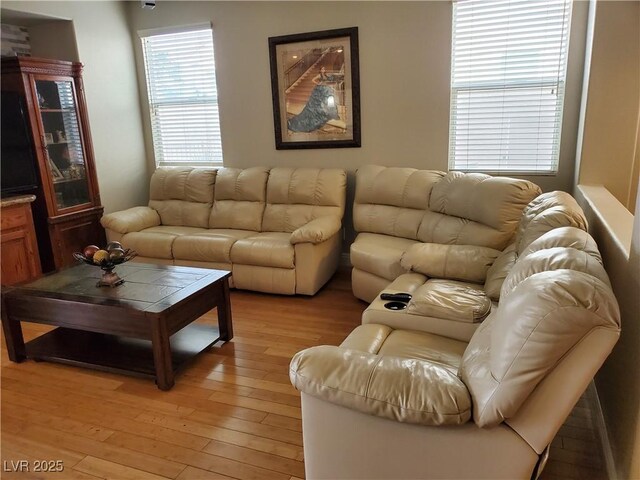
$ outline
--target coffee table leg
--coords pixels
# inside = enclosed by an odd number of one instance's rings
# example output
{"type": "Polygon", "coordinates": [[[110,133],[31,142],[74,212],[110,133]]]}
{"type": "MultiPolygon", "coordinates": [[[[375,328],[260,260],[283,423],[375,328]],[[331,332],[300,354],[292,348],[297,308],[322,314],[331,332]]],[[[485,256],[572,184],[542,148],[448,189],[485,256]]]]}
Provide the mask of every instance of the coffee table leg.
{"type": "Polygon", "coordinates": [[[7,311],[6,304],[3,297],[1,308],[1,320],[9,357],[11,361],[20,363],[26,359],[26,352],[25,345],[21,328],[20,321],[10,317],[7,311]]]}
{"type": "Polygon", "coordinates": [[[152,343],[156,376],[156,384],[160,390],[170,390],[174,385],[174,374],[173,370],[169,336],[164,322],[155,319],[152,323],[152,343]]]}
{"type": "Polygon", "coordinates": [[[224,279],[222,286],[222,296],[221,303],[217,305],[218,321],[220,336],[221,341],[230,341],[233,337],[233,333],[232,318],[230,302],[230,292],[228,279],[224,279]]]}

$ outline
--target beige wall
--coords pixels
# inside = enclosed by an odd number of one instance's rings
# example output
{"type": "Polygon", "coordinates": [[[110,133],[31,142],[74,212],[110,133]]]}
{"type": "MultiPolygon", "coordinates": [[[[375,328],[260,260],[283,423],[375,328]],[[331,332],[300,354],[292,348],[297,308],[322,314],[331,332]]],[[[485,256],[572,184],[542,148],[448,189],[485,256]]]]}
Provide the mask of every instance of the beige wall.
{"type": "Polygon", "coordinates": [[[32,55],[36,57],[49,58],[72,61],[80,61],[75,35],[73,22],[68,20],[55,21],[42,23],[28,27],[29,34],[32,51],[32,55]]]}
{"type": "Polygon", "coordinates": [[[638,295],[640,288],[640,217],[636,215],[635,219],[625,207],[602,186],[579,186],[574,194],[584,210],[589,222],[589,230],[597,242],[616,297],[620,306],[622,322],[622,331],[620,340],[596,377],[596,385],[603,412],[614,459],[618,479],[640,478],[640,439],[637,434],[640,423],[640,380],[638,358],[640,350],[640,299],[638,295]]]}
{"type": "Polygon", "coordinates": [[[622,314],[622,331],[620,340],[596,377],[596,385],[612,450],[616,478],[640,478],[640,376],[638,372],[638,353],[640,349],[640,275],[640,215],[633,217],[632,212],[640,210],[640,197],[638,193],[638,120],[640,109],[640,2],[592,1],[591,5],[584,92],[581,113],[581,124],[579,136],[575,195],[588,217],[591,231],[599,246],[622,314]]]}
{"type": "Polygon", "coordinates": [[[102,202],[107,212],[119,210],[132,206],[146,203],[148,196],[148,172],[146,163],[133,53],[124,4],[117,2],[46,2],[4,1],[1,6],[12,10],[61,18],[73,21],[79,59],[85,64],[84,77],[85,90],[102,202]]]}
{"type": "MultiPolygon", "coordinates": [[[[409,166],[417,168],[447,170],[450,78],[451,30],[451,3],[446,1],[422,2],[181,2],[163,1],[153,10],[142,10],[137,2],[128,4],[133,35],[139,30],[212,21],[213,27],[224,159],[225,166],[244,167],[255,165],[338,167],[352,172],[362,165],[374,163],[391,166],[409,166]],[[272,36],[352,26],[359,27],[361,87],[362,148],[275,151],[268,47],[267,38],[272,36]]],[[[547,190],[572,188],[586,26],[587,4],[579,1],[574,7],[567,94],[559,175],[531,178],[547,190]]],[[[136,37],[136,54],[149,166],[153,169],[153,157],[141,47],[136,37]]],[[[349,200],[353,194],[353,179],[351,175],[349,189],[349,200]]],[[[351,228],[350,212],[347,212],[346,225],[351,228]]]]}
{"type": "Polygon", "coordinates": [[[603,184],[630,211],[634,212],[638,180],[637,141],[640,110],[640,1],[598,1],[595,5],[595,22],[593,26],[593,43],[587,96],[584,114],[584,137],[581,147],[578,180],[580,184],[603,184]]]}

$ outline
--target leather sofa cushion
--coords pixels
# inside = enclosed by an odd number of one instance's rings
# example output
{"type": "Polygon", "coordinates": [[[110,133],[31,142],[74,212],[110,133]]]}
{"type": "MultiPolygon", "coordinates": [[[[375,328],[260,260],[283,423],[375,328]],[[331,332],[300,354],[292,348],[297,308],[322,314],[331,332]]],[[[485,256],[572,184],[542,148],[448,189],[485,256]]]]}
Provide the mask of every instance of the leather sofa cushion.
{"type": "Polygon", "coordinates": [[[172,249],[174,240],[179,236],[184,235],[191,235],[205,232],[208,230],[194,227],[166,226],[162,225],[145,229],[139,232],[131,232],[123,236],[121,242],[125,248],[130,248],[134,250],[142,257],[146,257],[164,259],[173,259],[172,249]]]}
{"type": "Polygon", "coordinates": [[[266,205],[263,220],[262,231],[283,232],[292,232],[317,218],[325,216],[332,216],[342,219],[346,200],[346,174],[344,170],[336,169],[301,168],[291,168],[277,167],[270,170],[267,189],[266,205]]]}
{"type": "Polygon", "coordinates": [[[377,354],[380,349],[389,336],[394,330],[390,327],[385,325],[375,324],[369,325],[361,325],[354,329],[340,345],[343,348],[362,351],[368,353],[377,354]]]}
{"type": "Polygon", "coordinates": [[[401,265],[401,260],[406,251],[417,242],[412,240],[384,235],[369,233],[359,233],[350,249],[350,257],[352,265],[356,268],[371,273],[389,280],[393,280],[407,271],[401,265]]]}
{"type": "Polygon", "coordinates": [[[525,257],[520,257],[504,281],[501,292],[501,301],[507,295],[511,294],[523,281],[537,273],[555,270],[569,270],[575,272],[584,272],[597,278],[605,284],[610,285],[608,276],[603,266],[598,259],[585,252],[573,248],[559,247],[553,247],[553,248],[537,251],[530,254],[525,257]]]}
{"type": "Polygon", "coordinates": [[[416,240],[418,231],[424,212],[428,208],[429,198],[433,187],[446,173],[433,170],[418,170],[411,168],[389,168],[381,166],[369,165],[357,169],[356,188],[353,213],[354,227],[357,232],[366,232],[382,234],[416,240]]]}
{"type": "MultiPolygon", "coordinates": [[[[391,331],[376,355],[366,346],[364,351],[332,346],[312,347],[295,355],[289,368],[291,383],[298,389],[308,394],[361,412],[402,422],[426,425],[458,425],[467,422],[471,416],[471,404],[467,389],[448,364],[417,358],[412,354],[421,352],[426,357],[436,356],[444,361],[459,361],[460,353],[452,354],[452,359],[443,358],[438,350],[448,348],[427,334],[391,331]],[[392,339],[398,334],[397,340],[392,339]]],[[[359,336],[359,330],[366,330],[365,335],[372,335],[372,342],[380,343],[380,336],[386,334],[376,325],[362,325],[351,333],[359,336]]],[[[458,352],[462,347],[451,347],[458,352]]]]}
{"type": "Polygon", "coordinates": [[[177,236],[186,235],[190,235],[204,233],[210,231],[206,228],[202,228],[183,226],[177,226],[159,225],[142,230],[141,233],[155,233],[171,235],[177,236]]]}
{"type": "Polygon", "coordinates": [[[340,345],[341,348],[357,350],[374,354],[419,359],[441,364],[452,372],[456,374],[468,343],[425,332],[420,332],[393,328],[385,325],[375,324],[364,324],[355,328],[340,345]]]}
{"type": "Polygon", "coordinates": [[[207,231],[198,233],[194,235],[184,235],[176,238],[173,244],[173,255],[175,259],[208,262],[218,262],[231,263],[231,258],[230,253],[232,247],[237,240],[249,237],[258,233],[244,230],[222,229],[212,229],[207,231]]]}
{"type": "Polygon", "coordinates": [[[208,221],[209,228],[232,229],[239,229],[253,231],[260,231],[262,226],[262,219],[265,207],[266,187],[269,171],[266,167],[254,167],[246,169],[228,168],[219,169],[216,181],[215,197],[208,221]]]}
{"type": "Polygon", "coordinates": [[[542,194],[529,203],[523,212],[521,220],[518,226],[515,242],[517,255],[520,255],[528,245],[546,233],[556,228],[568,226],[575,227],[586,231],[588,226],[584,213],[573,197],[565,192],[555,191],[542,194]]]}
{"type": "Polygon", "coordinates": [[[535,252],[556,247],[567,247],[585,252],[601,264],[602,260],[596,243],[590,235],[585,231],[575,227],[559,227],[549,231],[531,243],[522,251],[521,256],[517,256],[515,243],[506,248],[489,269],[484,287],[487,294],[494,300],[499,300],[503,283],[507,276],[514,267],[516,262],[535,252]]]}
{"type": "Polygon", "coordinates": [[[414,271],[431,277],[478,282],[484,282],[487,271],[496,258],[500,255],[499,251],[493,249],[471,245],[445,245],[434,243],[414,244],[407,250],[400,263],[404,269],[414,271]]]}
{"type": "Polygon", "coordinates": [[[404,330],[393,330],[388,336],[378,351],[379,355],[398,357],[412,359],[419,359],[439,364],[454,374],[457,374],[467,343],[452,339],[424,332],[419,332],[404,330]]]}
{"type": "Polygon", "coordinates": [[[417,236],[418,240],[427,243],[434,243],[456,245],[475,245],[499,250],[504,248],[509,240],[512,238],[512,232],[508,231],[502,232],[493,228],[471,220],[430,211],[426,210],[423,214],[417,236]]]}
{"type": "Polygon", "coordinates": [[[480,285],[449,280],[431,279],[426,282],[414,292],[407,308],[408,313],[469,323],[481,322],[489,314],[492,305],[490,299],[480,285]]]}
{"type": "Polygon", "coordinates": [[[504,177],[493,177],[485,174],[475,173],[450,172],[434,186],[429,203],[430,210],[452,216],[469,219],[491,227],[502,232],[508,232],[513,233],[517,227],[523,210],[529,202],[542,192],[538,186],[528,181],[504,177]]]}
{"type": "Polygon", "coordinates": [[[498,301],[500,297],[501,288],[505,279],[515,264],[517,259],[517,255],[515,249],[515,243],[513,243],[504,250],[496,259],[492,265],[488,269],[484,286],[484,289],[487,295],[492,299],[498,301]]]}
{"type": "Polygon", "coordinates": [[[521,253],[520,258],[525,257],[534,252],[555,247],[564,247],[573,248],[585,252],[602,264],[602,259],[596,243],[589,233],[584,230],[574,227],[560,227],[549,231],[531,243],[521,253]]]}
{"type": "Polygon", "coordinates": [[[295,252],[294,247],[290,242],[290,234],[278,232],[261,232],[236,241],[232,247],[230,256],[232,263],[237,264],[291,269],[295,268],[295,252]]]}
{"type": "Polygon", "coordinates": [[[216,169],[186,168],[180,167],[178,168],[158,168],[151,177],[149,206],[157,211],[161,219],[162,225],[177,226],[207,227],[209,214],[213,200],[214,188],[216,180],[216,169]]]}
{"type": "Polygon", "coordinates": [[[164,200],[180,200],[188,202],[204,203],[209,205],[213,202],[214,188],[217,170],[213,169],[182,167],[174,167],[168,168],[160,167],[155,170],[150,182],[150,199],[159,201],[164,200]]]}

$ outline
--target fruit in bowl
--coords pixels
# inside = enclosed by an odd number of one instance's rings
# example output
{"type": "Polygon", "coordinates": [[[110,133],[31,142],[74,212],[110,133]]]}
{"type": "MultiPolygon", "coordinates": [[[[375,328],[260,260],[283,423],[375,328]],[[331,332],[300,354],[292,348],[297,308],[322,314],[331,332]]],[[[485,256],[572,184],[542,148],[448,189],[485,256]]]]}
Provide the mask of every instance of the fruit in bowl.
{"type": "Polygon", "coordinates": [[[88,259],[93,259],[94,254],[98,251],[100,250],[100,248],[94,245],[89,245],[83,249],[83,255],[88,259]]]}
{"type": "Polygon", "coordinates": [[[99,249],[101,250],[96,251],[93,256],[92,259],[93,263],[100,265],[105,261],[109,261],[109,252],[105,250],[99,249]]]}
{"type": "Polygon", "coordinates": [[[137,256],[136,252],[130,249],[126,249],[118,242],[110,242],[106,247],[102,249],[95,245],[89,245],[84,248],[81,254],[79,251],[73,254],[74,258],[79,261],[90,265],[99,266],[104,272],[101,279],[97,283],[97,287],[107,286],[112,287],[118,286],[124,282],[114,271],[115,266],[128,261],[137,256]]]}
{"type": "Polygon", "coordinates": [[[104,270],[113,269],[114,266],[125,262],[133,258],[137,255],[134,251],[125,248],[118,242],[110,242],[106,247],[102,248],[95,245],[89,245],[84,248],[81,254],[79,251],[73,254],[77,260],[87,264],[99,266],[104,270]]]}

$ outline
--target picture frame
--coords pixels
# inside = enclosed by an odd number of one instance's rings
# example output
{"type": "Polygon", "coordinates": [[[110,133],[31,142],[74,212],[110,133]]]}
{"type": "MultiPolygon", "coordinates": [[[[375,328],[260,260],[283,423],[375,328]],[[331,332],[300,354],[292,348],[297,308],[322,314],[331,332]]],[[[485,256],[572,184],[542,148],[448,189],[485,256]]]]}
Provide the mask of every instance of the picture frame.
{"type": "Polygon", "coordinates": [[[52,133],[45,133],[44,136],[45,145],[47,146],[53,144],[54,142],[52,133]]]}
{"type": "Polygon", "coordinates": [[[360,110],[360,89],[358,27],[346,28],[294,34],[268,38],[269,45],[275,140],[276,149],[351,148],[361,147],[360,110]]]}

